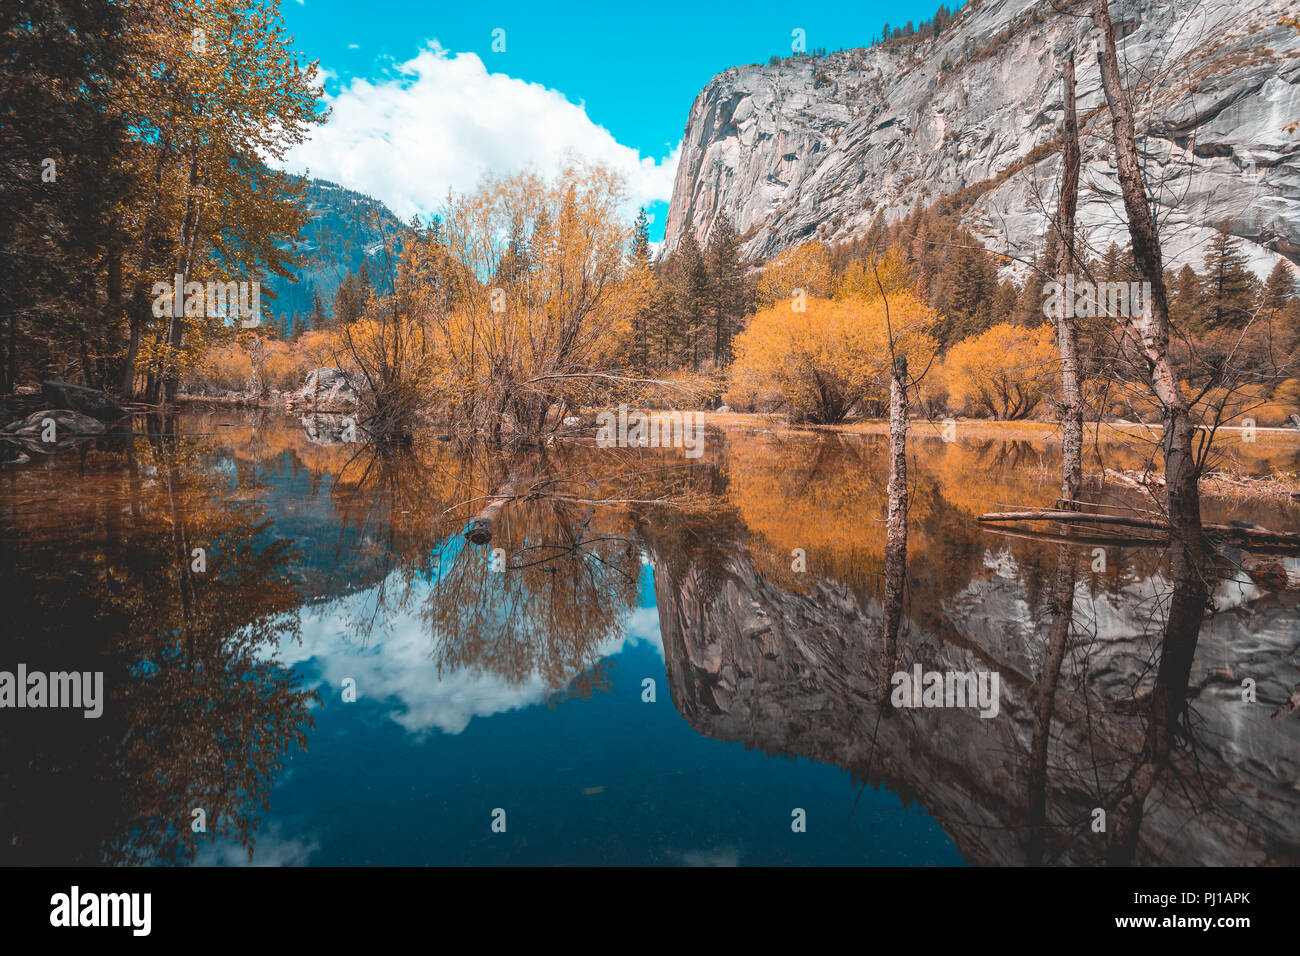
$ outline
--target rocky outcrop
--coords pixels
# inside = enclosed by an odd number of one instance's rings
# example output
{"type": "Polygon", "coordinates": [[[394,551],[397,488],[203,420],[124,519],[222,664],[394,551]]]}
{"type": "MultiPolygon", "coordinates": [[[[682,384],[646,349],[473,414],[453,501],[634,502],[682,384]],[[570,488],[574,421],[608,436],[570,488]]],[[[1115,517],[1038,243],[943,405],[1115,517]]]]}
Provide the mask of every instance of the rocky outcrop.
{"type": "Polygon", "coordinates": [[[325,410],[342,410],[357,406],[360,396],[346,372],[337,368],[322,367],[308,373],[302,389],[290,396],[290,404],[294,407],[302,407],[325,410]]]}
{"type": "Polygon", "coordinates": [[[300,423],[309,442],[314,445],[332,446],[357,442],[358,427],[353,417],[332,413],[312,413],[301,417],[300,423]]]}
{"type": "MultiPolygon", "coordinates": [[[[1110,131],[1088,17],[1059,13],[1044,0],[972,0],[940,36],[727,70],[713,79],[690,108],[666,229],[666,246],[673,250],[688,227],[703,242],[720,211],[729,214],[751,259],[766,259],[808,238],[839,240],[863,233],[879,212],[890,220],[963,190],[963,221],[993,250],[1026,259],[1035,255],[1055,204],[1062,98],[1059,67],[1067,50],[1076,53],[1084,154],[1078,220],[1093,249],[1128,240],[1108,139],[1110,131]]],[[[1161,0],[1111,0],[1124,63],[1154,80],[1138,97],[1149,181],[1153,183],[1168,265],[1200,264],[1202,243],[1223,223],[1245,240],[1252,265],[1262,274],[1282,255],[1300,263],[1300,136],[1283,128],[1300,117],[1300,34],[1276,23],[1291,8],[1290,0],[1257,0],[1189,6],[1161,0]]]]}
{"type": "Polygon", "coordinates": [[[0,436],[20,444],[25,449],[44,454],[50,454],[77,444],[81,439],[102,434],[106,431],[105,425],[97,419],[70,409],[50,409],[33,412],[24,419],[10,423],[0,430],[0,436]]]}

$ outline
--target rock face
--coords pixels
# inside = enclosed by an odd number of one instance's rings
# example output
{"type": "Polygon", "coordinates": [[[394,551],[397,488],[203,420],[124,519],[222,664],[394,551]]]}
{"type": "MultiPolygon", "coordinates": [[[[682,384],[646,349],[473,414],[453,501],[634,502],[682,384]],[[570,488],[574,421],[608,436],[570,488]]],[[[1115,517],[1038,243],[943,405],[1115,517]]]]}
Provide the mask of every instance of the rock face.
{"type": "Polygon", "coordinates": [[[102,391],[75,384],[52,380],[42,382],[42,397],[51,407],[59,409],[71,409],[101,421],[115,421],[125,416],[127,412],[117,401],[102,391]]]}
{"type": "Polygon", "coordinates": [[[331,409],[355,406],[359,400],[359,395],[346,372],[334,367],[323,367],[311,371],[307,376],[302,389],[293,395],[292,404],[303,405],[312,408],[331,409]]]}
{"type": "MultiPolygon", "coordinates": [[[[1023,258],[1035,255],[1056,204],[1063,53],[1075,51],[1083,149],[1079,220],[1094,250],[1128,238],[1109,142],[1111,132],[1094,49],[1092,19],[1056,13],[1045,0],[972,0],[940,36],[813,57],[792,57],[776,65],[735,67],[713,78],[691,107],[666,226],[666,247],[673,250],[688,227],[702,243],[720,211],[729,214],[751,259],[766,259],[810,237],[836,241],[864,232],[878,212],[891,220],[965,189],[964,221],[992,250],[1023,258]]],[[[1200,264],[1200,246],[1222,223],[1243,239],[1253,267],[1262,274],[1281,256],[1300,263],[1300,134],[1285,132],[1285,123],[1300,118],[1300,33],[1276,24],[1291,8],[1290,0],[1250,0],[1190,7],[1161,0],[1111,0],[1122,62],[1157,80],[1138,97],[1148,177],[1155,189],[1167,265],[1200,264]]]]}

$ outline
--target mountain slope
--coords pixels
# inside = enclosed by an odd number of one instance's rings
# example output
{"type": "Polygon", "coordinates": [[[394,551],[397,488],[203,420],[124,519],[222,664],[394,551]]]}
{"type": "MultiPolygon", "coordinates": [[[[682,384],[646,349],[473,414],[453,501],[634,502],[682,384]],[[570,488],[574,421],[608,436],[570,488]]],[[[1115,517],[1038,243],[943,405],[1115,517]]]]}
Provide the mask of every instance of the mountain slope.
{"type": "MultiPolygon", "coordinates": [[[[1044,0],[971,0],[939,37],[917,37],[821,57],[795,56],[774,65],[735,67],[715,77],[696,98],[689,115],[666,228],[666,246],[673,250],[688,227],[703,241],[717,214],[728,212],[750,257],[763,260],[808,238],[841,239],[863,232],[881,210],[889,220],[963,190],[963,220],[992,250],[1032,259],[1054,209],[1062,101],[1060,71],[1064,53],[1075,50],[1084,141],[1079,220],[1093,249],[1128,240],[1109,144],[1110,126],[1099,78],[1091,17],[1061,14],[1044,0]]],[[[1139,89],[1137,102],[1168,264],[1200,261],[1200,244],[1222,223],[1244,239],[1255,270],[1265,272],[1280,255],[1300,262],[1300,135],[1284,131],[1286,122],[1300,118],[1300,34],[1275,24],[1293,5],[1286,0],[1243,0],[1173,4],[1156,0],[1111,0],[1124,62],[1155,81],[1139,89]]]]}
{"type": "Polygon", "coordinates": [[[303,228],[296,249],[305,259],[304,265],[291,273],[297,281],[271,276],[265,283],[275,295],[269,309],[274,316],[285,318],[284,329],[296,311],[300,322],[305,323],[312,312],[314,296],[319,295],[326,314],[330,313],[337,288],[347,274],[358,269],[363,261],[370,260],[372,277],[376,279],[374,261],[385,235],[401,231],[404,225],[382,202],[325,180],[309,179],[304,199],[314,218],[303,228]]]}

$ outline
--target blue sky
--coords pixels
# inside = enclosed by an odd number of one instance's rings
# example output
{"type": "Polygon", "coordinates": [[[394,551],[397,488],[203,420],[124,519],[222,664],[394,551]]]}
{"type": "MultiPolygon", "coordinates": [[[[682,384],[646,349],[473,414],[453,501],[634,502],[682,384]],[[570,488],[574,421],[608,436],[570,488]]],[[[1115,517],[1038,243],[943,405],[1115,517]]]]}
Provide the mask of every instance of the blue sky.
{"type": "Polygon", "coordinates": [[[292,155],[285,164],[375,195],[403,215],[431,210],[448,189],[470,189],[485,173],[508,174],[528,165],[540,169],[554,163],[560,150],[627,168],[634,201],[657,209],[655,235],[662,233],[662,214],[690,104],[711,77],[729,67],[790,54],[792,30],[803,29],[809,49],[865,46],[880,34],[882,25],[930,19],[939,1],[802,6],[771,2],[739,4],[663,3],[639,7],[623,4],[557,6],[535,3],[447,4],[381,0],[360,4],[338,0],[282,0],[282,14],[299,50],[328,71],[327,91],[336,110],[329,129],[292,155]],[[504,52],[493,52],[494,30],[504,30],[504,52]]]}

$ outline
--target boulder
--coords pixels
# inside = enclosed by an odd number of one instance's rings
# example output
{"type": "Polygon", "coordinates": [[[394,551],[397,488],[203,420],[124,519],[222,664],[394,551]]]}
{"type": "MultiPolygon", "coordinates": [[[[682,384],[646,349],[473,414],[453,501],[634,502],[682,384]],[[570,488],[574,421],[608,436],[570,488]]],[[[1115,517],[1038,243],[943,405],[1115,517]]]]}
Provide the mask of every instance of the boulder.
{"type": "Polygon", "coordinates": [[[356,405],[359,400],[359,394],[345,371],[331,367],[322,367],[309,372],[302,389],[293,396],[299,402],[314,407],[328,408],[341,406],[356,405]]]}
{"type": "Polygon", "coordinates": [[[117,401],[103,391],[56,380],[42,381],[42,397],[54,409],[69,409],[102,421],[115,421],[125,416],[128,412],[117,401]]]}
{"type": "Polygon", "coordinates": [[[39,438],[45,427],[46,419],[52,419],[55,423],[55,434],[57,438],[65,435],[82,436],[103,434],[106,430],[105,425],[99,420],[71,409],[50,409],[33,412],[24,419],[6,425],[0,432],[24,438],[33,437],[39,438]]]}
{"type": "Polygon", "coordinates": [[[0,435],[19,444],[28,451],[43,454],[50,454],[72,447],[88,437],[105,433],[106,427],[102,422],[76,411],[67,409],[53,409],[33,412],[24,419],[10,423],[0,430],[0,435]],[[46,440],[46,422],[51,419],[55,422],[53,441],[46,440]]]}
{"type": "Polygon", "coordinates": [[[302,415],[301,424],[308,441],[315,445],[332,446],[357,442],[361,430],[352,416],[325,413],[302,415]]]}

